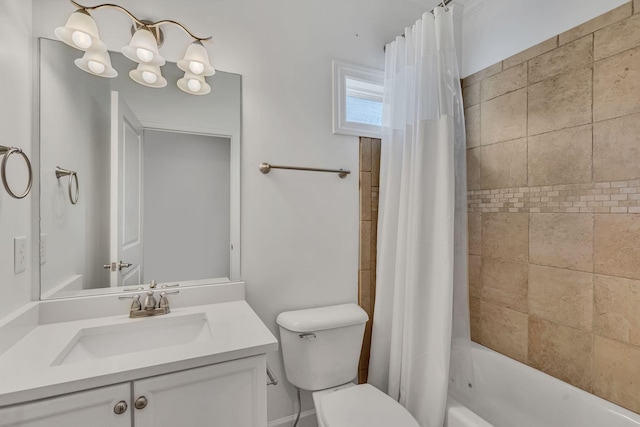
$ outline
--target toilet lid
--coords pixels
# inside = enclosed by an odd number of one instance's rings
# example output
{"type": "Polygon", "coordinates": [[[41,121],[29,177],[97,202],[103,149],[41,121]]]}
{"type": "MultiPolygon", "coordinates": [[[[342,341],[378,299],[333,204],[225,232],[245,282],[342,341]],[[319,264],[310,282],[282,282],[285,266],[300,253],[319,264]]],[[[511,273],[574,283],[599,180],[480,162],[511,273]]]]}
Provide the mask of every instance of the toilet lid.
{"type": "Polygon", "coordinates": [[[420,427],[416,421],[404,407],[390,397],[369,384],[363,384],[357,386],[346,388],[323,396],[321,402],[322,410],[321,419],[327,427],[353,427],[357,426],[376,427],[420,427]]]}

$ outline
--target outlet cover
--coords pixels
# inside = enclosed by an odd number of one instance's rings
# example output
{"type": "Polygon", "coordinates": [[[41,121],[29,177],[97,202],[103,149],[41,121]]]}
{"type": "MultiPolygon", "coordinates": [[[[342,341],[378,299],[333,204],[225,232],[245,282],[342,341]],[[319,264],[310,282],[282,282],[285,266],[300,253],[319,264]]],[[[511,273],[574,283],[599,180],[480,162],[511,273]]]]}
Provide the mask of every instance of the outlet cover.
{"type": "Polygon", "coordinates": [[[20,237],[14,237],[14,274],[18,274],[26,271],[27,263],[27,239],[24,235],[20,237]]]}

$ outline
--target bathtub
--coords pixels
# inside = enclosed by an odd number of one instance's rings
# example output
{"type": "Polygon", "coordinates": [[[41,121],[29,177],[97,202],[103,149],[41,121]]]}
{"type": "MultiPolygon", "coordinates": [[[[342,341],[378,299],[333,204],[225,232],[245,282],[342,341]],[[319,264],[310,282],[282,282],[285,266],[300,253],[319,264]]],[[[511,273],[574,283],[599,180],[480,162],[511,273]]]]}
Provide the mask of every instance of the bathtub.
{"type": "Polygon", "coordinates": [[[480,345],[472,343],[472,353],[474,376],[472,392],[467,395],[450,393],[447,405],[445,427],[640,427],[640,415],[588,393],[480,345]]]}

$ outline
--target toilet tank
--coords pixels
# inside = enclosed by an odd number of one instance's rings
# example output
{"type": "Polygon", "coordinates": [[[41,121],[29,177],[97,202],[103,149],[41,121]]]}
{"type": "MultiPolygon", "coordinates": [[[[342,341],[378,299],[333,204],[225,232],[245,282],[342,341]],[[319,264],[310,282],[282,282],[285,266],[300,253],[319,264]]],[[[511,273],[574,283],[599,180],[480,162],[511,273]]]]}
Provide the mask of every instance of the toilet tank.
{"type": "Polygon", "coordinates": [[[284,361],[285,371],[288,381],[301,389],[315,391],[347,383],[356,377],[365,326],[368,316],[366,312],[355,303],[284,312],[277,317],[277,322],[280,327],[280,339],[284,361]]]}

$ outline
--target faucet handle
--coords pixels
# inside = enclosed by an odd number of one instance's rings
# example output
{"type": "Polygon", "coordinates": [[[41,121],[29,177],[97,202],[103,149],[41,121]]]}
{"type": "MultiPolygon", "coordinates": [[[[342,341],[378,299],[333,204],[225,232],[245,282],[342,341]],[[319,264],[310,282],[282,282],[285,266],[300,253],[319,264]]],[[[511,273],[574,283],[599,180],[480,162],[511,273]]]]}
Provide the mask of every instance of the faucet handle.
{"type": "Polygon", "coordinates": [[[131,299],[133,300],[131,306],[130,311],[136,311],[141,310],[140,296],[139,294],[135,294],[133,295],[119,295],[118,299],[131,299]]]}
{"type": "Polygon", "coordinates": [[[159,308],[164,308],[167,310],[167,314],[169,311],[169,302],[167,296],[169,294],[178,294],[180,290],[174,290],[172,291],[162,291],[160,294],[159,308]]]}

